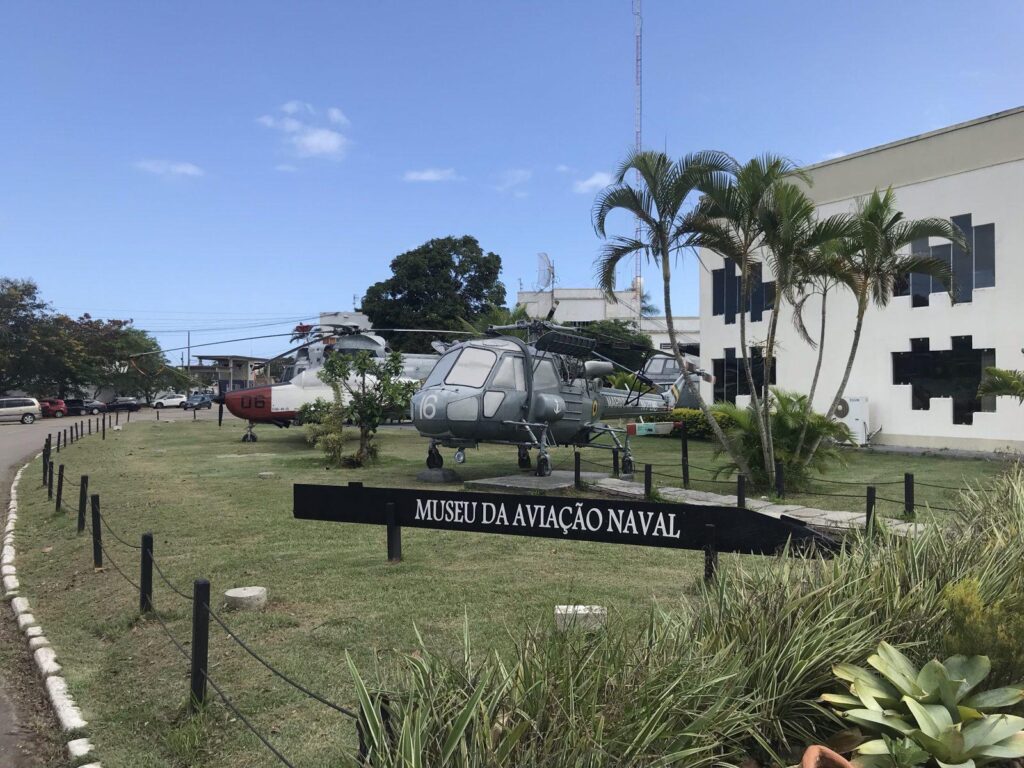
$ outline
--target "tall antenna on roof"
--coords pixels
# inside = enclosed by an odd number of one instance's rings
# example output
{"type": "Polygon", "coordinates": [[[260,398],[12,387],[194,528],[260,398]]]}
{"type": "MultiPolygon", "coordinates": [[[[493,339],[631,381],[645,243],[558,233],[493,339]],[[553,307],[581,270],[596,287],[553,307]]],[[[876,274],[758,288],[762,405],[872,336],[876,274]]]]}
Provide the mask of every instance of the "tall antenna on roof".
{"type": "MultiPolygon", "coordinates": [[[[634,118],[635,140],[635,148],[638,153],[642,148],[642,30],[643,26],[641,0],[632,0],[632,9],[634,20],[635,48],[635,87],[634,98],[635,114],[634,118]]],[[[642,253],[638,251],[635,257],[633,288],[635,295],[638,327],[642,313],[642,253]]],[[[636,239],[639,240],[641,235],[641,223],[638,217],[636,225],[636,239]]],[[[638,170],[635,175],[637,186],[642,180],[638,170]]]]}

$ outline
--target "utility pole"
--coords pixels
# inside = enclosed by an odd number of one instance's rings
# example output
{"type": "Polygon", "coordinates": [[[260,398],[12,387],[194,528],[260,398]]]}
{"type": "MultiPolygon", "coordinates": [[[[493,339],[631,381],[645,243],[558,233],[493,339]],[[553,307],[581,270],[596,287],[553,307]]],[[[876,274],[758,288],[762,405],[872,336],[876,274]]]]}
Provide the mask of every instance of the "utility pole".
{"type": "MultiPolygon", "coordinates": [[[[186,373],[187,380],[186,389],[191,386],[190,368],[191,358],[190,348],[191,344],[190,337],[190,329],[187,332],[187,344],[188,350],[187,352],[186,373]]],[[[187,390],[185,394],[190,394],[187,390]]]]}

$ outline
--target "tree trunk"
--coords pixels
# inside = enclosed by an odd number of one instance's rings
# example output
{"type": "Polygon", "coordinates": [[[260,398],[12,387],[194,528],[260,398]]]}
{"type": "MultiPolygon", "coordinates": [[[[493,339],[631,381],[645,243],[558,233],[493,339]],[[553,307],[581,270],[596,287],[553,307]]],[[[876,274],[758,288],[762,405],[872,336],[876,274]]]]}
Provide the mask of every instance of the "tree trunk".
{"type": "MultiPolygon", "coordinates": [[[[719,442],[739,468],[747,477],[752,477],[748,462],[732,445],[701,395],[698,385],[691,383],[689,376],[683,375],[682,380],[685,388],[694,396],[703,415],[719,442]]],[[[680,371],[684,373],[688,370],[686,362],[677,342],[671,305],[670,283],[671,275],[668,248],[663,250],[661,258],[662,274],[663,278],[666,325],[673,354],[680,366],[680,371]]]]}
{"type": "MultiPolygon", "coordinates": [[[[867,296],[859,297],[858,315],[851,348],[843,378],[834,398],[825,416],[827,420],[831,420],[842,398],[849,379],[858,349],[866,308],[867,296]]],[[[818,436],[804,461],[804,466],[808,465],[816,452],[824,436],[818,436]]]]}
{"type": "Polygon", "coordinates": [[[749,350],[746,334],[746,313],[750,304],[749,291],[748,268],[748,259],[744,258],[743,262],[740,266],[740,305],[737,309],[739,313],[741,357],[749,388],[751,399],[751,405],[758,422],[762,454],[769,485],[774,483],[774,467],[769,461],[770,451],[767,444],[770,439],[766,415],[762,409],[762,401],[755,386],[749,358],[749,350]]]}
{"type": "Polygon", "coordinates": [[[813,401],[817,386],[823,361],[826,321],[827,287],[822,290],[820,328],[818,346],[818,353],[815,367],[804,413],[804,422],[801,428],[801,433],[794,454],[795,459],[799,462],[801,453],[805,440],[810,416],[813,410],[813,401]]]}
{"type": "Polygon", "coordinates": [[[774,468],[775,456],[770,411],[771,405],[770,386],[771,373],[774,362],[774,350],[778,319],[780,313],[782,292],[779,288],[777,278],[775,295],[773,301],[772,316],[769,322],[769,329],[763,354],[762,387],[763,391],[762,398],[765,416],[764,423],[767,440],[767,448],[768,454],[766,458],[770,465],[769,482],[774,482],[774,468]]]}

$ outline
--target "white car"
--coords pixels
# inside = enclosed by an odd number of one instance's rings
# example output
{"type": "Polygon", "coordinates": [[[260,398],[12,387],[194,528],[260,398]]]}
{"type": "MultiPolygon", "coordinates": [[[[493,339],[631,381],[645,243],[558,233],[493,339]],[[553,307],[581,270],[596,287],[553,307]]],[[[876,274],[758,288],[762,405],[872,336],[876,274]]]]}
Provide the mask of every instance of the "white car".
{"type": "Polygon", "coordinates": [[[184,408],[187,400],[186,395],[174,393],[162,396],[156,399],[153,404],[153,408],[175,407],[184,408]]]}

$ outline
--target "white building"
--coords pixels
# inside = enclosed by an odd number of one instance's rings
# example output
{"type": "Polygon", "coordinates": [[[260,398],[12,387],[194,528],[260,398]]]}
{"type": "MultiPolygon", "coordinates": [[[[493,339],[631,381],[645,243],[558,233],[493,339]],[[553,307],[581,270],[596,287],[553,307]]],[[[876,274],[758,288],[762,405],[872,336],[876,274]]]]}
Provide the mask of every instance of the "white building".
{"type": "MultiPolygon", "coordinates": [[[[955,301],[925,277],[912,274],[886,309],[869,308],[845,399],[867,398],[868,433],[878,431],[874,443],[922,447],[1024,451],[1024,408],[1011,398],[977,398],[976,391],[984,367],[1024,368],[1024,272],[1024,108],[1018,108],[870,149],[806,168],[814,182],[809,192],[822,216],[852,211],[858,198],[891,185],[899,208],[909,218],[948,217],[963,230],[973,247],[969,253],[940,240],[914,243],[912,250],[948,260],[955,276],[955,301]]],[[[715,383],[704,383],[704,396],[732,400],[745,394],[745,377],[737,353],[739,332],[736,270],[716,255],[704,251],[700,291],[701,364],[716,375],[715,383]]],[[[852,337],[855,303],[849,291],[831,291],[827,306],[826,356],[814,404],[821,411],[827,408],[841,380],[852,337]]],[[[784,305],[779,319],[776,382],[780,388],[808,392],[817,353],[795,334],[790,307],[784,305]]],[[[748,315],[748,341],[752,346],[765,338],[773,285],[769,275],[754,291],[748,315]]],[[[816,298],[806,309],[809,319],[821,314],[816,298]]]]}
{"type": "MultiPolygon", "coordinates": [[[[518,291],[517,304],[524,306],[529,316],[535,318],[547,318],[554,302],[553,321],[565,325],[584,325],[595,321],[610,320],[636,321],[639,314],[637,303],[637,293],[633,289],[614,292],[616,301],[612,301],[600,288],[556,288],[543,291],[518,291]]],[[[678,341],[685,351],[692,354],[699,354],[700,335],[698,316],[673,316],[678,341]]],[[[651,336],[654,349],[671,350],[665,317],[640,317],[640,328],[651,336]]]]}

